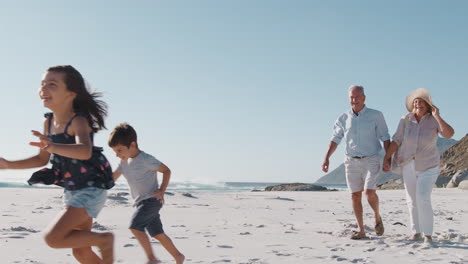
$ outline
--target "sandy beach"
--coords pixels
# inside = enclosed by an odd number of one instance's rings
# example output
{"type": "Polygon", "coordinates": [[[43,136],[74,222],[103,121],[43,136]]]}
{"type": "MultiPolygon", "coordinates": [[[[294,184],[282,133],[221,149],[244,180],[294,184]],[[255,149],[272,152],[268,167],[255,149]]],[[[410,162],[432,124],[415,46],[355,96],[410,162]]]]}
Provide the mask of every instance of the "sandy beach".
{"type": "MultiPolygon", "coordinates": [[[[435,189],[432,197],[435,215],[434,238],[436,246],[432,248],[425,247],[421,242],[413,242],[406,239],[408,233],[408,214],[403,190],[378,191],[386,232],[380,238],[373,233],[373,221],[370,207],[365,203],[365,222],[371,239],[355,241],[348,238],[356,227],[348,192],[344,191],[330,192],[253,192],[231,193],[195,193],[193,199],[178,193],[166,196],[166,203],[161,213],[165,231],[187,258],[185,263],[256,263],[260,264],[343,263],[468,263],[468,192],[454,189],[435,189]]],[[[1,188],[0,254],[2,263],[76,263],[69,249],[60,250],[48,248],[43,241],[43,232],[51,220],[62,208],[62,189],[16,188],[1,188]]],[[[145,263],[145,255],[127,227],[133,209],[129,194],[111,189],[106,206],[96,221],[94,230],[115,232],[116,238],[116,263],[145,263]]],[[[153,240],[154,250],[163,263],[175,263],[158,242],[153,240]]]]}

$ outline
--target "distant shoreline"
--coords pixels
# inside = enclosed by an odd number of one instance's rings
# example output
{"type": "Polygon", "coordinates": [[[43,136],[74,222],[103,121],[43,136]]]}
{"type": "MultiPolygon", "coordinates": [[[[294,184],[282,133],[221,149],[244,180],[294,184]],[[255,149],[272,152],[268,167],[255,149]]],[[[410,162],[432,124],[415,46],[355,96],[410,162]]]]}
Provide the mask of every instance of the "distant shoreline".
{"type": "MultiPolygon", "coordinates": [[[[285,184],[286,183],[257,182],[230,182],[206,183],[182,182],[171,182],[167,191],[179,193],[183,192],[204,193],[221,193],[240,192],[263,191],[267,186],[285,184]]],[[[31,186],[24,182],[0,181],[0,188],[37,188],[41,189],[48,188],[46,189],[56,188],[60,189],[61,187],[50,185],[35,185],[31,186]]],[[[340,184],[319,184],[311,183],[313,184],[325,187],[329,189],[346,190],[346,185],[340,184]]],[[[112,190],[119,190],[128,191],[128,185],[124,182],[117,182],[117,184],[112,190]]]]}

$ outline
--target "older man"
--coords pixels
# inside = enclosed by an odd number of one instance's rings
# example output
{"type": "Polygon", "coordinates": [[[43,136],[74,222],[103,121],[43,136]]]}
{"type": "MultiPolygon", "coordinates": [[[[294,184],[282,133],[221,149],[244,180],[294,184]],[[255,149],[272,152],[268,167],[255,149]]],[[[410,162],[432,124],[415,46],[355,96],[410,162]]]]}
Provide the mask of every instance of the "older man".
{"type": "Polygon", "coordinates": [[[362,193],[364,190],[368,201],[374,212],[375,220],[375,231],[378,236],[384,234],[384,226],[379,211],[379,201],[376,191],[377,180],[381,172],[379,151],[380,152],[382,148],[380,141],[382,141],[386,151],[390,143],[390,137],[386,123],[382,113],[379,111],[372,109],[366,107],[365,102],[366,97],[362,86],[354,85],[349,88],[350,105],[352,109],[342,114],[335,122],[333,132],[333,136],[330,142],[322,167],[323,172],[328,172],[329,166],[329,159],[343,138],[345,139],[345,166],[347,186],[351,194],[353,209],[358,223],[359,231],[352,234],[351,239],[358,239],[367,238],[364,227],[363,218],[362,193]]]}

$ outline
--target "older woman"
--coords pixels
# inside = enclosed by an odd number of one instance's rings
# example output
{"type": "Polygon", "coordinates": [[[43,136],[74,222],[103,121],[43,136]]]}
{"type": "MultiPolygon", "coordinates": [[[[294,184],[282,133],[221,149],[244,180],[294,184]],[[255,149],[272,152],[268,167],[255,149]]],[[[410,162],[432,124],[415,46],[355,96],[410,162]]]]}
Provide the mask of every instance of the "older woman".
{"type": "Polygon", "coordinates": [[[419,88],[408,95],[406,99],[406,107],[410,113],[402,117],[396,132],[386,154],[384,159],[383,170],[387,171],[396,166],[401,167],[401,173],[403,177],[406,193],[406,198],[410,216],[410,224],[412,233],[411,240],[419,240],[424,233],[424,243],[432,245],[433,219],[433,214],[430,195],[433,187],[439,175],[440,169],[440,156],[436,145],[439,133],[446,138],[451,138],[454,133],[454,129],[440,117],[439,109],[433,105],[429,92],[423,88],[419,88]],[[395,153],[394,159],[392,164],[391,157],[395,153]]]}

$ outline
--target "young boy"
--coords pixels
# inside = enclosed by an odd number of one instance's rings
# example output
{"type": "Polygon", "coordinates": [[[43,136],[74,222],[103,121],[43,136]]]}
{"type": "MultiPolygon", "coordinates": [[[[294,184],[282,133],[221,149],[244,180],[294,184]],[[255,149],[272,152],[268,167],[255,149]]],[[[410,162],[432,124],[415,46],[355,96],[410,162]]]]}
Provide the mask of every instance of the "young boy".
{"type": "Polygon", "coordinates": [[[165,234],[163,230],[159,212],[164,202],[164,194],[169,182],[171,172],[169,168],[154,157],[140,150],[137,143],[137,136],[135,130],[128,123],[123,123],[116,127],[110,135],[108,143],[114,151],[121,161],[113,175],[115,182],[122,174],[126,179],[129,186],[136,210],[131,219],[130,229],[143,248],[148,258],[148,263],[159,263],[153,252],[150,242],[150,238],[146,235],[145,230],[153,237],[159,241],[163,246],[174,258],[177,264],[183,264],[185,257],[175,246],[169,237],[165,234]],[[157,178],[157,172],[163,173],[163,180],[160,187],[157,178]]]}

